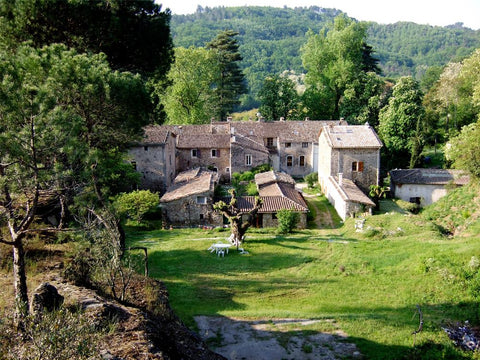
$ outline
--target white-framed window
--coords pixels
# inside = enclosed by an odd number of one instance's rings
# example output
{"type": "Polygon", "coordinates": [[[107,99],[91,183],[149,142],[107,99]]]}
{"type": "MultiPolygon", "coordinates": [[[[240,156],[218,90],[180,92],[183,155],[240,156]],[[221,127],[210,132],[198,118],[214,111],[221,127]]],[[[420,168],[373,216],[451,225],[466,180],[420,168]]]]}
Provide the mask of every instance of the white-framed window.
{"type": "Polygon", "coordinates": [[[205,196],[197,196],[196,199],[196,203],[199,204],[207,204],[207,197],[205,196]]]}
{"type": "Polygon", "coordinates": [[[302,142],[302,148],[308,148],[309,144],[308,142],[302,142]]]}
{"type": "Polygon", "coordinates": [[[286,157],[286,166],[288,167],[292,167],[293,165],[293,156],[290,155],[286,157]]]}
{"type": "Polygon", "coordinates": [[[305,165],[305,157],[306,156],[303,155],[299,156],[299,165],[300,167],[304,167],[305,165]]]}
{"type": "Polygon", "coordinates": [[[194,158],[198,158],[198,149],[191,149],[191,157],[194,158]]]}
{"type": "Polygon", "coordinates": [[[271,138],[267,138],[267,147],[273,147],[273,140],[275,139],[271,138]]]}
{"type": "Polygon", "coordinates": [[[217,149],[211,149],[211,156],[212,158],[216,158],[219,157],[220,151],[217,149]]]}
{"type": "Polygon", "coordinates": [[[230,168],[228,167],[226,167],[225,170],[226,173],[230,173],[230,168]]]}
{"type": "Polygon", "coordinates": [[[250,166],[252,165],[252,155],[250,154],[245,154],[245,165],[250,166]]]}
{"type": "Polygon", "coordinates": [[[356,162],[352,162],[352,172],[363,172],[364,168],[364,162],[360,161],[356,162]]]}

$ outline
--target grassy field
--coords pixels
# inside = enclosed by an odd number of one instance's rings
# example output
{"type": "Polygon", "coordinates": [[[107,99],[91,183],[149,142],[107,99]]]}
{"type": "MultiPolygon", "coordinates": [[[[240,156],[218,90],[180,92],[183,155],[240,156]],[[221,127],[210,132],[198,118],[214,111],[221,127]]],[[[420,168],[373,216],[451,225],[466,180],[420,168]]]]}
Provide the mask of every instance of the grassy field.
{"type": "Polygon", "coordinates": [[[355,232],[353,218],[332,229],[308,229],[286,236],[275,235],[275,229],[253,229],[248,232],[245,247],[249,254],[243,255],[233,250],[224,258],[218,257],[206,250],[212,243],[224,240],[230,235],[227,231],[192,229],[185,230],[129,231],[128,237],[130,244],[149,247],[150,275],[165,282],[170,294],[171,305],[184,322],[194,328],[194,315],[215,315],[245,318],[287,318],[330,319],[334,322],[319,322],[314,331],[331,331],[332,327],[345,331],[368,359],[431,358],[469,359],[476,356],[456,350],[440,326],[468,320],[473,324],[479,324],[477,301],[471,290],[471,278],[479,268],[472,269],[472,256],[480,257],[479,236],[457,237],[444,237],[437,226],[420,215],[406,214],[389,200],[382,204],[383,214],[367,218],[363,232],[355,232]],[[414,348],[412,332],[418,328],[419,322],[415,313],[417,304],[421,307],[425,320],[423,331],[416,336],[414,348]]]}

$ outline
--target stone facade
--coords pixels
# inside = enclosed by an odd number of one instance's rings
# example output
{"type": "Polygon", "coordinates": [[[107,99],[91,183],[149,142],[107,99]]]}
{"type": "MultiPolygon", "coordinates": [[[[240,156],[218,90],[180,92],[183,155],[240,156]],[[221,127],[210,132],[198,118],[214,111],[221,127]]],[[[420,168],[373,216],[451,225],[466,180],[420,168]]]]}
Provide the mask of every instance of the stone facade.
{"type": "Polygon", "coordinates": [[[145,137],[143,141],[136,144],[129,149],[128,154],[130,161],[134,167],[141,175],[139,188],[143,189],[147,189],[161,193],[165,192],[166,188],[171,185],[176,175],[175,136],[169,130],[159,131],[154,127],[147,127],[145,130],[145,137]]]}

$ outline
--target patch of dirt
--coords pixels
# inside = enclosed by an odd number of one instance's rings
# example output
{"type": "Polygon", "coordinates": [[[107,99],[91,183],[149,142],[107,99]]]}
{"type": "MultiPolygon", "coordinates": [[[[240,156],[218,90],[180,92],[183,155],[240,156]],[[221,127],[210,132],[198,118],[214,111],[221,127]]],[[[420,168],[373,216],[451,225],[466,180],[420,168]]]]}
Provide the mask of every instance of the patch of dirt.
{"type": "Polygon", "coordinates": [[[348,338],[346,334],[340,331],[332,333],[327,333],[308,330],[308,325],[327,320],[286,319],[264,320],[255,320],[249,321],[241,319],[222,317],[195,316],[200,336],[214,351],[230,360],[253,359],[258,360],[305,359],[303,360],[316,359],[329,360],[349,358],[361,360],[362,356],[354,344],[347,342],[348,338]]]}

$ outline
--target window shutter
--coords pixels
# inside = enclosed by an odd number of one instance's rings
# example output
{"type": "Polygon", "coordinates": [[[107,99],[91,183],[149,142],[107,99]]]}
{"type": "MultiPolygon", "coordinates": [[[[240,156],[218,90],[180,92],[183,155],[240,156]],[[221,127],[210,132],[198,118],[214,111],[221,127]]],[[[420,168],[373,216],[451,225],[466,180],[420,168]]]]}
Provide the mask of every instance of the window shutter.
{"type": "Polygon", "coordinates": [[[197,149],[197,158],[201,158],[201,153],[200,149],[197,149]]]}
{"type": "Polygon", "coordinates": [[[220,157],[220,149],[217,149],[216,152],[217,155],[215,156],[220,157]]]}
{"type": "Polygon", "coordinates": [[[364,168],[364,162],[358,162],[358,170],[359,172],[363,172],[364,168]]]}

